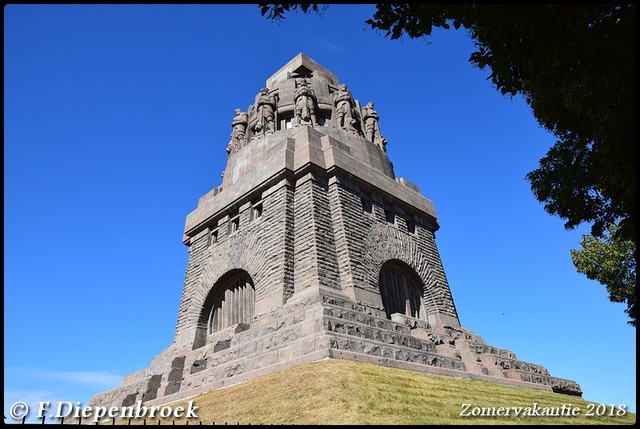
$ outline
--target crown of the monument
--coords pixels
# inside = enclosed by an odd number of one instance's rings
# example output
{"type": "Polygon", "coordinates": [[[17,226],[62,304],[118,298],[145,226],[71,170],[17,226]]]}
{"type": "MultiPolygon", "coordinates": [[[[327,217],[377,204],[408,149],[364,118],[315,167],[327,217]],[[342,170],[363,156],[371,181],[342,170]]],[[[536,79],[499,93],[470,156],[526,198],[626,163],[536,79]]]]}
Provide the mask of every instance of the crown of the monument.
{"type": "Polygon", "coordinates": [[[305,54],[301,52],[271,76],[266,82],[267,87],[276,87],[278,81],[289,79],[293,75],[314,75],[318,77],[321,76],[334,86],[338,85],[338,79],[336,75],[319,64],[305,54]]]}
{"type": "Polygon", "coordinates": [[[299,53],[291,60],[266,80],[266,87],[261,89],[256,96],[253,104],[245,112],[237,108],[231,124],[233,129],[227,151],[232,156],[256,138],[301,126],[324,127],[339,129],[364,138],[385,152],[386,139],[381,135],[378,122],[379,117],[371,101],[363,107],[352,95],[346,84],[340,83],[336,75],[303,53],[299,53]]]}
{"type": "Polygon", "coordinates": [[[437,229],[437,218],[432,202],[423,197],[416,198],[420,191],[416,185],[396,175],[386,152],[387,141],[380,132],[379,118],[372,101],[363,106],[352,94],[346,83],[340,82],[337,76],[303,53],[299,53],[267,79],[265,87],[256,89],[255,101],[244,111],[238,107],[231,122],[232,132],[226,148],[228,157],[221,184],[200,199],[199,206],[207,205],[207,210],[198,209],[187,217],[184,240],[206,227],[223,213],[231,213],[251,199],[257,198],[264,184],[281,176],[296,178],[310,171],[340,171],[357,178],[370,187],[379,189],[389,200],[410,202],[423,219],[437,229]]]}

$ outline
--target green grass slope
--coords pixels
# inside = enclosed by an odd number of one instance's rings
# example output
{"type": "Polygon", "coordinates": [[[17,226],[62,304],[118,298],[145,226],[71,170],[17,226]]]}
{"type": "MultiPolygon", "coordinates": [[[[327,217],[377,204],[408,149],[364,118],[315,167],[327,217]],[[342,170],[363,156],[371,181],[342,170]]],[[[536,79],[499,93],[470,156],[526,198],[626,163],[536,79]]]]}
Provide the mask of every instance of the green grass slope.
{"type": "MultiPolygon", "coordinates": [[[[326,360],[291,368],[243,383],[203,394],[171,405],[184,406],[191,400],[197,407],[198,419],[189,419],[188,424],[238,424],[518,424],[633,424],[636,419],[635,414],[592,403],[576,397],[453,377],[438,376],[344,360],[326,360]],[[566,413],[571,410],[578,415],[554,416],[530,415],[535,408],[539,414],[563,412],[563,405],[566,413]],[[509,408],[509,415],[489,416],[492,411],[499,412],[500,406],[504,415],[509,408]],[[463,404],[470,404],[466,410],[467,416],[461,416],[464,410],[463,404]]],[[[183,419],[175,424],[186,424],[183,419]]],[[[146,424],[157,424],[156,420],[146,424]]]]}

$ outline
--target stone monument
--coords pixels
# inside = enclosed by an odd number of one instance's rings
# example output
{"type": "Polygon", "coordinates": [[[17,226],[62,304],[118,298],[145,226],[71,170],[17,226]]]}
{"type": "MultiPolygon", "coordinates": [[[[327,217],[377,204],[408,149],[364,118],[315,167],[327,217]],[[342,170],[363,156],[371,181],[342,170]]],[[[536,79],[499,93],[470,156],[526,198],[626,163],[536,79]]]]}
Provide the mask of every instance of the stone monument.
{"type": "Polygon", "coordinates": [[[150,367],[126,376],[119,387],[95,396],[88,405],[100,406],[159,405],[304,363],[325,359],[348,359],[435,374],[468,378],[580,396],[583,392],[576,382],[551,376],[543,366],[518,360],[512,351],[487,345],[481,337],[461,326],[435,241],[435,233],[439,227],[433,203],[422,196],[417,186],[395,175],[387,155],[373,101],[362,107],[336,76],[301,52],[270,77],[246,111],[237,108],[231,122],[232,132],[222,184],[200,198],[196,209],[187,216],[183,239],[189,254],[174,342],[151,362],[150,367]]]}

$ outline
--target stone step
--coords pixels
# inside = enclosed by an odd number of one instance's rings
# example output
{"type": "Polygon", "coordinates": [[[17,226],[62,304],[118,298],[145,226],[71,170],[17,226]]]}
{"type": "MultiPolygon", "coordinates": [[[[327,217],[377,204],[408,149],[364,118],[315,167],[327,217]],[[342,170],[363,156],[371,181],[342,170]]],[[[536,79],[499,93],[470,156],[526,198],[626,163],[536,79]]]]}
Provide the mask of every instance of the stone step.
{"type": "Polygon", "coordinates": [[[390,344],[333,332],[330,336],[330,349],[348,352],[370,357],[369,361],[372,362],[379,358],[429,366],[454,370],[459,371],[466,371],[465,365],[461,359],[457,359],[444,356],[434,351],[430,351],[415,349],[394,344],[390,344]]]}

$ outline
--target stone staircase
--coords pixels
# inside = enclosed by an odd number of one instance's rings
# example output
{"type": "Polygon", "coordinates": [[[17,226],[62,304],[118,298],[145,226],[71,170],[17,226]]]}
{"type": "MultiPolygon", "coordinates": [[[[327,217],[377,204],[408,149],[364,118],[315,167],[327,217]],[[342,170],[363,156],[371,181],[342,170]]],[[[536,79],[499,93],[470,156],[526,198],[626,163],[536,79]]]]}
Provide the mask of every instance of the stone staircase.
{"type": "Polygon", "coordinates": [[[124,378],[120,386],[93,398],[90,406],[130,406],[141,400],[147,406],[164,404],[225,386],[235,384],[296,365],[329,358],[357,360],[385,366],[435,374],[477,379],[574,395],[581,395],[580,387],[575,382],[552,377],[544,367],[518,360],[513,352],[485,344],[481,337],[466,329],[447,327],[433,328],[425,321],[395,313],[389,321],[382,309],[360,303],[332,294],[310,295],[268,313],[258,315],[250,326],[242,323],[209,335],[204,346],[193,350],[169,348],[154,359],[148,369],[131,374],[124,378]]]}

